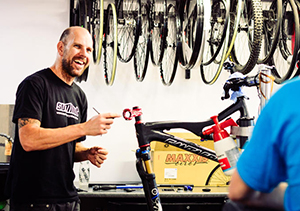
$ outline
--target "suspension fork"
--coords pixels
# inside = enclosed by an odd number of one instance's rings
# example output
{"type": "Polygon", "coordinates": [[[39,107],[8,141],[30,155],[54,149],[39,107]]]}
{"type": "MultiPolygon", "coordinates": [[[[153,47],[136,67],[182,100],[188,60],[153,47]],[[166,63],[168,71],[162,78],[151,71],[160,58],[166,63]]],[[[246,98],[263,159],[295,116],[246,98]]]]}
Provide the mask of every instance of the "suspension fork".
{"type": "Polygon", "coordinates": [[[151,211],[162,211],[162,208],[160,200],[159,193],[156,182],[155,178],[155,174],[153,172],[152,167],[150,161],[151,157],[150,156],[151,151],[150,150],[150,146],[146,146],[148,147],[140,147],[142,148],[136,150],[136,155],[137,159],[136,166],[138,173],[142,181],[147,204],[148,206],[148,210],[151,211]]]}

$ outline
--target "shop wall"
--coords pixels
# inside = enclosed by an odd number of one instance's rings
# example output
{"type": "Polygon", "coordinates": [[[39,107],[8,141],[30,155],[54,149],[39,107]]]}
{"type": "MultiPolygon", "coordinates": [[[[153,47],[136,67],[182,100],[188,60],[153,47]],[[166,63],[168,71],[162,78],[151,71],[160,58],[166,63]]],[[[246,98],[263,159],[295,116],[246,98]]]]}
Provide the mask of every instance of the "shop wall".
{"type": "MultiPolygon", "coordinates": [[[[191,79],[185,79],[185,70],[179,67],[173,84],[168,87],[162,84],[159,74],[159,68],[154,66],[150,63],[144,82],[137,82],[134,75],[133,62],[125,63],[118,62],[115,82],[112,87],[105,85],[102,58],[99,65],[91,64],[87,81],[79,84],[87,95],[89,104],[88,114],[89,118],[96,114],[92,106],[102,113],[111,112],[122,113],[123,109],[138,105],[142,108],[144,121],[174,120],[189,121],[203,121],[216,114],[233,102],[220,100],[222,93],[222,87],[230,73],[224,71],[214,85],[205,85],[201,79],[199,68],[191,69],[191,79]]],[[[14,104],[15,94],[18,84],[28,75],[38,70],[52,65],[56,57],[56,47],[60,34],[69,25],[69,0],[0,0],[0,11],[1,27],[0,38],[1,48],[0,55],[1,59],[0,96],[0,104],[14,104]]],[[[135,150],[137,146],[133,121],[126,121],[122,118],[115,119],[114,124],[108,134],[97,137],[88,137],[85,142],[86,146],[101,145],[109,150],[108,158],[101,168],[91,167],[91,181],[107,182],[126,181],[139,181],[135,168],[135,150]]],[[[250,98],[248,106],[251,114],[257,117],[259,102],[256,88],[244,90],[250,98]]],[[[78,163],[73,169],[78,176],[78,163]]],[[[256,75],[257,67],[249,74],[256,75]]]]}

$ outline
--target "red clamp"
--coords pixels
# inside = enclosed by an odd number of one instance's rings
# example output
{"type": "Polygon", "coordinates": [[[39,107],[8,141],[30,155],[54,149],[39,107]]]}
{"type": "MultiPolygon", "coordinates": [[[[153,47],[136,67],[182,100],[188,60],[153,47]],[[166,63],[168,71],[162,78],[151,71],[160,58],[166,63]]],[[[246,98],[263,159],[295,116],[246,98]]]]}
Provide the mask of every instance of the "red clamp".
{"type": "Polygon", "coordinates": [[[141,116],[142,114],[141,108],[137,107],[133,107],[133,109],[132,110],[127,108],[128,109],[124,109],[123,112],[123,116],[125,120],[131,120],[135,117],[141,116]]]}

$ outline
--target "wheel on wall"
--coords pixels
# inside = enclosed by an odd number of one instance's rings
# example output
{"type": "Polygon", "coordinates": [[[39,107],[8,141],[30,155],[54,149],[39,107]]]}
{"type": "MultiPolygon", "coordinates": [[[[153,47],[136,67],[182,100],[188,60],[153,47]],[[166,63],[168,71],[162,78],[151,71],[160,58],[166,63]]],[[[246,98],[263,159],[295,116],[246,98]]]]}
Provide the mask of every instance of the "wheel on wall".
{"type": "Polygon", "coordinates": [[[84,0],[75,0],[73,6],[74,4],[74,8],[71,10],[70,17],[70,26],[81,26],[85,28],[87,28],[87,8],[86,1],[84,0]]]}
{"type": "Polygon", "coordinates": [[[115,79],[117,60],[117,54],[118,36],[117,31],[118,33],[117,27],[118,23],[117,22],[117,15],[116,11],[115,6],[113,3],[109,3],[107,7],[105,21],[104,38],[103,43],[104,55],[104,59],[103,63],[104,67],[104,71],[105,81],[107,85],[113,85],[115,79]]]}
{"type": "Polygon", "coordinates": [[[275,78],[275,82],[279,84],[297,75],[299,75],[299,71],[295,71],[295,66],[298,59],[299,41],[300,41],[299,34],[299,19],[298,8],[294,0],[287,0],[283,2],[283,10],[282,23],[281,21],[282,26],[280,30],[279,40],[278,47],[275,51],[272,59],[271,64],[275,65],[276,71],[271,73],[275,78]]]}
{"type": "Polygon", "coordinates": [[[93,0],[92,2],[91,0],[90,14],[90,18],[91,26],[90,30],[93,40],[93,47],[94,49],[93,54],[93,58],[94,64],[98,64],[100,63],[102,48],[103,39],[104,19],[104,0],[93,0]]]}
{"type": "Polygon", "coordinates": [[[142,82],[144,79],[147,71],[149,58],[150,46],[150,25],[149,8],[147,3],[143,3],[141,7],[141,29],[139,33],[139,36],[134,56],[134,68],[135,76],[137,81],[142,82]]]}
{"type": "Polygon", "coordinates": [[[282,0],[278,0],[270,2],[266,2],[263,4],[267,5],[267,8],[263,9],[263,27],[262,42],[260,55],[258,60],[258,64],[266,64],[269,62],[273,55],[277,46],[279,37],[281,21],[282,19],[282,0]]]}
{"type": "Polygon", "coordinates": [[[139,36],[139,33],[141,29],[141,0],[119,0],[117,6],[118,29],[118,57],[120,61],[125,62],[129,62],[134,55],[139,36]]]}
{"type": "Polygon", "coordinates": [[[167,25],[164,23],[166,23],[167,15],[167,0],[159,1],[151,0],[153,1],[148,1],[149,6],[150,10],[150,19],[151,23],[150,27],[151,33],[150,39],[151,43],[150,55],[152,63],[156,66],[159,66],[162,60],[164,53],[164,48],[166,40],[167,25]]]}
{"type": "Polygon", "coordinates": [[[164,23],[168,25],[167,26],[166,41],[164,49],[164,53],[162,61],[160,65],[160,74],[162,81],[163,84],[169,86],[173,83],[175,77],[178,64],[177,49],[177,45],[176,20],[179,16],[177,14],[176,8],[173,4],[169,4],[168,6],[167,15],[167,21],[164,23]]]}
{"type": "MultiPolygon", "coordinates": [[[[234,44],[233,48],[230,54],[230,59],[235,63],[236,71],[240,72],[244,74],[248,74],[254,68],[257,63],[261,47],[262,37],[263,18],[262,13],[262,4],[260,0],[245,0],[242,4],[241,17],[238,23],[238,32],[234,44]]],[[[234,2],[231,6],[235,6],[234,2]]],[[[236,0],[234,1],[236,4],[236,0]]]]}
{"type": "Polygon", "coordinates": [[[182,24],[182,28],[181,33],[179,36],[181,39],[178,50],[180,51],[178,53],[179,57],[179,61],[181,65],[184,69],[192,69],[197,62],[201,60],[200,55],[200,49],[203,41],[204,15],[204,7],[203,0],[186,0],[184,9],[182,24]]]}
{"type": "Polygon", "coordinates": [[[201,78],[205,84],[211,84],[215,83],[221,72],[223,68],[223,64],[226,60],[226,56],[229,39],[229,28],[230,24],[229,17],[229,12],[230,2],[221,0],[212,0],[211,5],[210,27],[208,30],[204,30],[205,35],[204,38],[205,42],[204,43],[202,61],[200,67],[201,78]]]}

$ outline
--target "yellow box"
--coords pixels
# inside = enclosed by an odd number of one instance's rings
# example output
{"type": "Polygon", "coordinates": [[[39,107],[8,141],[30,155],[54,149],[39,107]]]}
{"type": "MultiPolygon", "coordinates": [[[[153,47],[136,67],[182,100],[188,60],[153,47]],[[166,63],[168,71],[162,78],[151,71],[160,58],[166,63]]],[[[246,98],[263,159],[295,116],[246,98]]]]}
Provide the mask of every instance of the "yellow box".
{"type": "MultiPolygon", "coordinates": [[[[195,186],[221,186],[226,185],[230,179],[230,177],[225,175],[221,169],[216,162],[195,154],[167,144],[160,142],[156,141],[151,143],[152,155],[152,162],[153,170],[156,176],[156,180],[157,184],[192,184],[195,186]]],[[[204,141],[200,141],[199,137],[191,133],[170,133],[173,135],[198,144],[207,148],[214,150],[214,144],[212,140],[204,141]]]]}

